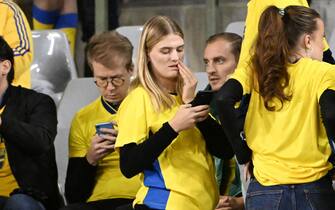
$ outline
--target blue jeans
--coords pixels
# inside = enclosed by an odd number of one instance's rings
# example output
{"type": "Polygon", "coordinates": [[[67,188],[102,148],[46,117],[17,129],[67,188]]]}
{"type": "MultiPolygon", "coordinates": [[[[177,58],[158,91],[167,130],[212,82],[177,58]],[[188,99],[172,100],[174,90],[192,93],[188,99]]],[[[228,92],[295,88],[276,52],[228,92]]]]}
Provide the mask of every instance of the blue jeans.
{"type": "Polygon", "coordinates": [[[264,186],[262,185],[254,178],[251,179],[246,198],[246,210],[335,210],[335,192],[332,187],[332,183],[331,179],[328,175],[318,180],[310,183],[302,184],[286,185],[264,186]]]}
{"type": "Polygon", "coordinates": [[[42,203],[41,203],[30,196],[23,194],[15,194],[9,197],[0,197],[0,210],[45,210],[45,209],[42,203]]]}

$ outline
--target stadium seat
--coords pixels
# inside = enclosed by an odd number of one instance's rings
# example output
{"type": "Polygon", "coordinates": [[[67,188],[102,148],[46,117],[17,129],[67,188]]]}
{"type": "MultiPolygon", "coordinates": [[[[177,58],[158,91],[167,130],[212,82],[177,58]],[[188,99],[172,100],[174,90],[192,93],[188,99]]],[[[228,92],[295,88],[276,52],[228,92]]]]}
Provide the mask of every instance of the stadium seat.
{"type": "Polygon", "coordinates": [[[75,65],[72,57],[67,39],[65,35],[62,31],[58,30],[43,30],[39,31],[32,31],[33,42],[34,46],[34,58],[30,69],[31,73],[32,89],[50,95],[54,100],[57,106],[63,94],[63,92],[68,82],[72,79],[77,78],[77,73],[75,65]]]}
{"type": "Polygon", "coordinates": [[[329,41],[329,46],[333,54],[334,57],[335,55],[335,28],[332,32],[330,37],[328,41],[329,41]]]}
{"type": "Polygon", "coordinates": [[[138,50],[139,46],[140,38],[143,28],[144,27],[139,25],[137,26],[122,26],[116,29],[116,31],[123,35],[123,36],[127,37],[132,44],[134,48],[133,55],[133,63],[135,64],[136,62],[138,50]]]}
{"type": "Polygon", "coordinates": [[[58,169],[58,182],[63,194],[64,194],[64,187],[66,175],[67,166],[68,162],[68,137],[72,119],[75,113],[88,104],[97,98],[100,94],[94,83],[93,78],[77,78],[79,79],[74,79],[69,82],[64,92],[64,94],[59,104],[57,113],[58,121],[57,135],[55,140],[56,158],[57,165],[58,169]]]}
{"type": "Polygon", "coordinates": [[[237,22],[233,22],[229,23],[225,30],[225,32],[228,32],[235,33],[241,36],[242,38],[244,34],[244,32],[245,22],[243,21],[235,21],[237,22]]]}
{"type": "Polygon", "coordinates": [[[198,81],[197,87],[196,90],[197,91],[205,89],[208,84],[208,80],[207,73],[205,72],[196,72],[194,73],[198,81]]]}

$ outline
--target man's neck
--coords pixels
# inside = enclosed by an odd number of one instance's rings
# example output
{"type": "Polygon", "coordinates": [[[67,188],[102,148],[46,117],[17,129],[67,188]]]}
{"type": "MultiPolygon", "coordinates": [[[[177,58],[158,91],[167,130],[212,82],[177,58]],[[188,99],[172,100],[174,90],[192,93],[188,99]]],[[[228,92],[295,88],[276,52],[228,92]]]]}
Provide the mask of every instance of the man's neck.
{"type": "Polygon", "coordinates": [[[8,84],[7,80],[3,80],[5,81],[0,82],[0,95],[3,95],[7,89],[8,88],[8,84]]]}
{"type": "Polygon", "coordinates": [[[8,87],[8,83],[7,80],[5,81],[0,83],[0,104],[2,104],[3,98],[4,95],[8,87]]]}

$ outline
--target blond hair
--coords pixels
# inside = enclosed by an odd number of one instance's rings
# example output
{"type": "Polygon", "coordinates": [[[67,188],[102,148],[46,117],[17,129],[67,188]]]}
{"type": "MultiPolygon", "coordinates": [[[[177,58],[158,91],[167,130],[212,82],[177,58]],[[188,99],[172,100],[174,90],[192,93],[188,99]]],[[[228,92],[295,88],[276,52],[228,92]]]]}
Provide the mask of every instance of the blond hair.
{"type": "MultiPolygon", "coordinates": [[[[159,42],[166,36],[170,34],[174,34],[184,38],[183,33],[178,24],[168,17],[164,16],[155,16],[147,21],[144,26],[144,28],[141,37],[139,48],[137,64],[137,76],[132,85],[132,89],[140,85],[149,93],[155,111],[159,112],[159,111],[172,108],[176,102],[169,92],[158,85],[156,80],[154,77],[151,67],[149,63],[148,54],[155,45],[159,42]]],[[[176,86],[176,92],[178,96],[181,96],[182,90],[182,82],[181,78],[178,78],[176,86]]]]}
{"type": "Polygon", "coordinates": [[[90,40],[85,49],[89,66],[93,70],[92,62],[96,62],[99,63],[106,67],[111,69],[115,68],[119,66],[124,66],[128,71],[133,69],[132,59],[133,47],[129,40],[124,36],[115,31],[109,31],[107,32],[103,32],[99,34],[94,35],[90,40]]]}

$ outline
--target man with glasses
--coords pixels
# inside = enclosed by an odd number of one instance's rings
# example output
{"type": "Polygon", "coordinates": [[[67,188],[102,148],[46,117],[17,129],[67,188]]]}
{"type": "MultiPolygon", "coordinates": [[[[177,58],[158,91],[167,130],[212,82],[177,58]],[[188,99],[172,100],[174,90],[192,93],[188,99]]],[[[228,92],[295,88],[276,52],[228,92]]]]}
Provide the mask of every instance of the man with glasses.
{"type": "Polygon", "coordinates": [[[116,119],[118,107],[127,94],[130,84],[130,78],[133,72],[132,57],[132,52],[133,48],[128,39],[114,31],[112,32],[107,32],[93,36],[86,48],[88,62],[93,72],[95,83],[101,94],[101,96],[91,103],[77,112],[72,122],[69,139],[69,161],[65,186],[65,194],[69,205],[64,209],[95,209],[108,209],[112,210],[121,205],[126,205],[132,202],[139,187],[140,182],[138,177],[130,179],[125,178],[122,174],[119,167],[119,156],[117,152],[114,152],[114,146],[117,133],[116,127],[117,127],[116,119]],[[109,123],[109,128],[104,128],[96,132],[96,124],[109,123]]]}

